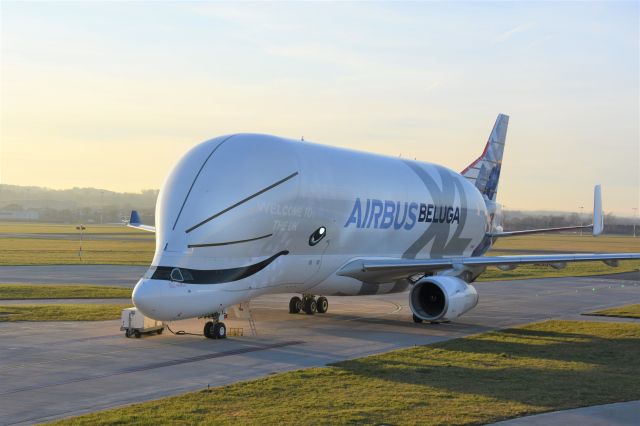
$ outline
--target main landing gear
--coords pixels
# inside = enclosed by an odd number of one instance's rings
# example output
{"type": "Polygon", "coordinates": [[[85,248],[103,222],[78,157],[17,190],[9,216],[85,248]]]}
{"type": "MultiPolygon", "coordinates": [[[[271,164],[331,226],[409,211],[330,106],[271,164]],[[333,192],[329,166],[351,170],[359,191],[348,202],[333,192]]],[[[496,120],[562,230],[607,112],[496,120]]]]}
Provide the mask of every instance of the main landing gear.
{"type": "Polygon", "coordinates": [[[223,339],[227,337],[227,331],[226,327],[224,323],[219,321],[220,315],[221,314],[217,313],[212,316],[214,321],[207,321],[204,326],[204,330],[203,330],[205,337],[213,339],[223,339]]]}
{"type": "Polygon", "coordinates": [[[316,299],[313,295],[303,295],[302,298],[296,296],[292,297],[289,303],[289,313],[296,314],[303,310],[307,315],[312,315],[315,313],[323,313],[327,312],[328,308],[328,301],[326,297],[321,296],[316,299]]]}

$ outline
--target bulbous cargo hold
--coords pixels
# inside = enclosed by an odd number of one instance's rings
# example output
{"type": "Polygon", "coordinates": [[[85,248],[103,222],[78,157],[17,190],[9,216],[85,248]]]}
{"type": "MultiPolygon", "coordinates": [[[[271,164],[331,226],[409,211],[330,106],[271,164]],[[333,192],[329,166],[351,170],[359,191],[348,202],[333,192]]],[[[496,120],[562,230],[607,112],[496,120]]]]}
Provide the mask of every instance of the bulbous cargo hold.
{"type": "MultiPolygon", "coordinates": [[[[316,253],[307,243],[311,234],[323,225],[332,238],[331,255],[405,255],[409,257],[423,257],[429,253],[413,246],[414,252],[404,253],[430,225],[435,234],[448,236],[452,224],[461,228],[458,237],[475,241],[484,230],[486,211],[482,197],[469,182],[458,174],[441,166],[264,135],[242,134],[212,139],[195,147],[180,160],[162,187],[156,211],[158,226],[157,251],[153,264],[160,264],[163,254],[191,252],[192,257],[219,258],[218,253],[223,251],[224,257],[248,257],[269,256],[280,250],[289,250],[291,254],[316,253]],[[252,240],[260,237],[265,240],[248,241],[244,244],[229,244],[221,250],[216,244],[252,240]]],[[[463,255],[468,248],[458,245],[445,246],[443,255],[463,255]]]]}

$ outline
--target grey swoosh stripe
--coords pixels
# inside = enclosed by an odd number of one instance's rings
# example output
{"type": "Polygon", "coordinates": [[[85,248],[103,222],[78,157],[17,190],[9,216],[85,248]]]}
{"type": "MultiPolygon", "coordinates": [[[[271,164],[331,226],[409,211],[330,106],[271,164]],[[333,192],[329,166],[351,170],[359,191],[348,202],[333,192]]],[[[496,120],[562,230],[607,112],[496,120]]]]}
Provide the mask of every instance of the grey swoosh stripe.
{"type": "Polygon", "coordinates": [[[249,196],[227,208],[221,211],[193,226],[187,229],[185,232],[188,233],[196,229],[206,223],[225,213],[254,198],[266,192],[287,181],[291,179],[300,173],[296,171],[290,175],[261,190],[249,196]]]}
{"type": "Polygon", "coordinates": [[[463,186],[455,179],[451,172],[448,172],[442,169],[437,169],[442,182],[442,190],[437,184],[433,178],[417,163],[406,160],[402,161],[412,169],[424,184],[427,192],[431,194],[435,204],[440,205],[452,205],[455,197],[456,188],[460,195],[461,211],[460,221],[456,231],[450,241],[448,241],[448,235],[451,226],[447,224],[446,226],[428,226],[422,235],[402,254],[402,258],[414,259],[417,255],[429,242],[433,240],[433,245],[431,251],[431,258],[441,258],[444,254],[453,255],[461,255],[466,247],[470,243],[471,239],[464,239],[459,237],[466,224],[467,214],[465,206],[466,202],[466,197],[463,186]]]}

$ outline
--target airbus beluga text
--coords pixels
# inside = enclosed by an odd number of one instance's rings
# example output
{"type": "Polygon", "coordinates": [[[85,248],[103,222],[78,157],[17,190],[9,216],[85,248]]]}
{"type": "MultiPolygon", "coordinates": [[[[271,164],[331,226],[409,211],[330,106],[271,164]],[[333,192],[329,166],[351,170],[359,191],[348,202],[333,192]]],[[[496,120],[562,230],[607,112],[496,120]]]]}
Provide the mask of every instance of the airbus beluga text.
{"type": "Polygon", "coordinates": [[[478,304],[478,295],[471,283],[491,264],[507,271],[525,263],[562,267],[568,262],[600,260],[612,266],[620,259],[640,259],[639,253],[601,254],[570,254],[519,256],[483,256],[498,237],[591,227],[595,236],[603,230],[600,188],[595,186],[593,225],[509,232],[501,228],[501,208],[496,199],[509,116],[499,114],[482,155],[461,173],[434,164],[361,152],[259,134],[237,134],[215,138],[195,146],[178,162],[162,186],[156,207],[156,228],[141,224],[137,212],[132,212],[130,226],[156,232],[156,248],[152,265],[133,290],[133,303],[143,314],[158,320],[176,320],[194,317],[213,318],[204,325],[206,337],[224,338],[227,330],[220,320],[226,308],[267,293],[300,293],[290,301],[289,312],[325,313],[329,305],[325,296],[377,295],[407,291],[414,321],[443,321],[457,318],[478,304]]]}

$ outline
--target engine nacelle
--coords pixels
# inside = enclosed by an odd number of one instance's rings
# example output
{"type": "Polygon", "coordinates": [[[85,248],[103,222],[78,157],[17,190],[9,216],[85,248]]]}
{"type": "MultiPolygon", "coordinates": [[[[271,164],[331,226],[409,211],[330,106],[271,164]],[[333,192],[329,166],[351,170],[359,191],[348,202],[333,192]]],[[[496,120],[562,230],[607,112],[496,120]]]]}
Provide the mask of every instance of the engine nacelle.
{"type": "Polygon", "coordinates": [[[423,278],[414,284],[409,294],[409,301],[410,307],[414,314],[419,318],[427,321],[452,320],[457,318],[476,306],[478,302],[478,295],[476,289],[459,278],[446,276],[433,276],[423,278]]]}

